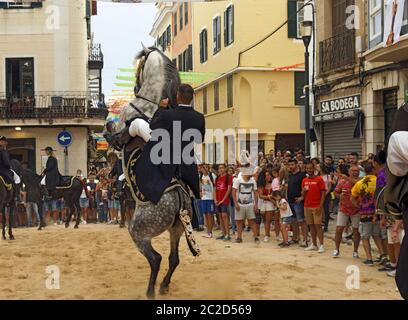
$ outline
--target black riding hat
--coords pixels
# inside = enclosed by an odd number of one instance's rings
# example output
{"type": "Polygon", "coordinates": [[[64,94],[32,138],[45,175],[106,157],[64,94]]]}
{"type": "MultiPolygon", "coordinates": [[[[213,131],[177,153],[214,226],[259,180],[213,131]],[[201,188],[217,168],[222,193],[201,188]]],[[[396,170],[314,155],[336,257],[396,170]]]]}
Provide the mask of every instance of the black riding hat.
{"type": "Polygon", "coordinates": [[[7,138],[5,136],[1,135],[0,136],[0,141],[7,141],[7,138]]]}
{"type": "Polygon", "coordinates": [[[47,146],[49,147],[47,147],[41,151],[55,152],[57,150],[55,150],[51,147],[47,146]]]}

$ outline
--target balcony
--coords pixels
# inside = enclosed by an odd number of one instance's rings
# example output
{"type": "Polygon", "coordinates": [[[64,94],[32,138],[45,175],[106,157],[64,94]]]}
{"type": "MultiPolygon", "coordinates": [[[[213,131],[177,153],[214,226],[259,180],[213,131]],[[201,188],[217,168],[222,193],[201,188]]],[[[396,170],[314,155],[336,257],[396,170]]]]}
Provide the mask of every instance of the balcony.
{"type": "Polygon", "coordinates": [[[391,45],[385,47],[382,42],[375,47],[365,52],[364,55],[365,59],[370,62],[386,62],[390,63],[393,62],[401,62],[407,60],[408,54],[408,34],[403,34],[400,38],[398,42],[391,45]]]}
{"type": "Polygon", "coordinates": [[[28,125],[36,125],[44,123],[53,124],[67,123],[89,125],[102,125],[108,114],[108,110],[100,102],[99,96],[91,96],[83,93],[67,92],[39,92],[32,96],[28,96],[24,98],[12,98],[8,97],[4,94],[0,94],[0,122],[4,125],[21,125],[22,123],[28,125]]]}
{"type": "Polygon", "coordinates": [[[319,43],[319,56],[320,73],[323,74],[339,70],[348,67],[354,66],[355,62],[355,34],[354,30],[349,30],[345,32],[323,41],[319,43]]]}
{"type": "Polygon", "coordinates": [[[102,52],[101,48],[101,44],[92,44],[89,50],[88,61],[88,65],[89,69],[103,69],[104,61],[103,53],[102,52]]]}
{"type": "Polygon", "coordinates": [[[18,0],[14,1],[1,1],[0,4],[0,9],[27,9],[42,8],[43,4],[41,3],[46,0],[21,0],[18,0]]]}

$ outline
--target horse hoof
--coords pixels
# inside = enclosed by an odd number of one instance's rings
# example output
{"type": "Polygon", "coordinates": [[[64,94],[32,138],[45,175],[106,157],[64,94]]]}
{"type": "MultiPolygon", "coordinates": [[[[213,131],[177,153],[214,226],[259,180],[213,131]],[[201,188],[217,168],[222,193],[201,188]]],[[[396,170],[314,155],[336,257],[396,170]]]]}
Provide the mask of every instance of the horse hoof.
{"type": "Polygon", "coordinates": [[[76,225],[75,224],[74,229],[78,229],[78,225],[76,225]]]}
{"type": "Polygon", "coordinates": [[[125,225],[121,225],[118,227],[122,228],[125,228],[125,225]]]}
{"type": "Polygon", "coordinates": [[[7,240],[7,239],[3,234],[2,238],[3,240],[7,240]]]}
{"type": "Polygon", "coordinates": [[[36,230],[41,231],[42,229],[42,227],[40,227],[36,230]]]}
{"type": "Polygon", "coordinates": [[[155,299],[155,295],[154,291],[150,292],[148,290],[147,294],[147,298],[151,300],[155,299]]]}
{"type": "Polygon", "coordinates": [[[11,240],[15,240],[15,238],[12,234],[11,236],[9,236],[10,241],[11,240]]]}
{"type": "Polygon", "coordinates": [[[66,223],[65,226],[65,228],[69,228],[69,223],[66,223]]]}
{"type": "Polygon", "coordinates": [[[169,292],[169,286],[161,285],[160,288],[160,294],[163,295],[168,294],[169,292]]]}

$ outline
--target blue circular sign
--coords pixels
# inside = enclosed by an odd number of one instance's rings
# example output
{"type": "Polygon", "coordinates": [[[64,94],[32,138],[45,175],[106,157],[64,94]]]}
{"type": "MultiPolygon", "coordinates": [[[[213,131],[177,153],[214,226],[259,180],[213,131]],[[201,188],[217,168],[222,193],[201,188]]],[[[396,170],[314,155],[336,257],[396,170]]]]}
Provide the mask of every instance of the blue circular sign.
{"type": "Polygon", "coordinates": [[[72,134],[67,131],[62,131],[58,134],[57,139],[57,141],[61,146],[66,147],[72,144],[72,134]]]}

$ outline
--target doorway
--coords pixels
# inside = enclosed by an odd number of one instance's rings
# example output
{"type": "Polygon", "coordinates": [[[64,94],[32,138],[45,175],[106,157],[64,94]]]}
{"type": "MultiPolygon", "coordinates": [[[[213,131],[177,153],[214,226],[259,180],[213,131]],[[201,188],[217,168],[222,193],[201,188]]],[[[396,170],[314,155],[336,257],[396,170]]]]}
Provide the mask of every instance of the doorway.
{"type": "Polygon", "coordinates": [[[383,95],[384,117],[384,138],[385,146],[387,146],[392,131],[392,127],[395,115],[398,109],[398,93],[396,89],[392,90],[390,90],[384,91],[383,95]]]}
{"type": "Polygon", "coordinates": [[[27,138],[25,139],[8,139],[8,144],[7,148],[10,155],[10,159],[15,159],[19,161],[23,166],[35,172],[36,172],[36,156],[35,158],[36,143],[35,138],[27,138]]]}

